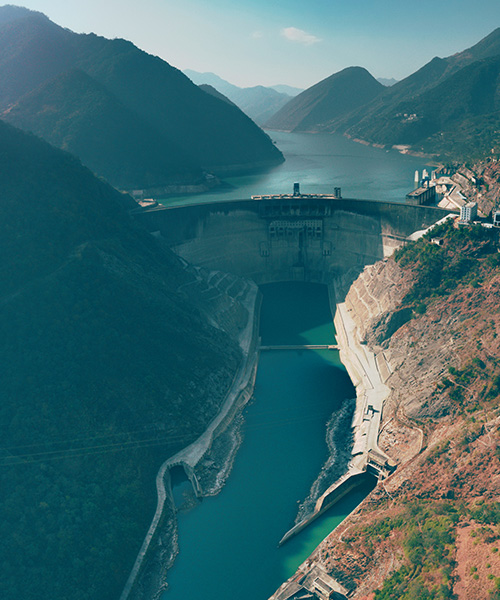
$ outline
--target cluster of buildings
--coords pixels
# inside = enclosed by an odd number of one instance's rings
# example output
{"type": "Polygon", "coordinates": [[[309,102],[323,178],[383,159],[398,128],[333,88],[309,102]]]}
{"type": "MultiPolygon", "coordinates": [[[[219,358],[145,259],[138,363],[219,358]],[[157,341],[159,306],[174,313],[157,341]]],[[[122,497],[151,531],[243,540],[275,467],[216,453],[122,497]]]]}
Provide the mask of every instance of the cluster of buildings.
{"type": "MultiPolygon", "coordinates": [[[[454,210],[460,209],[459,225],[472,224],[478,217],[478,203],[469,201],[464,191],[477,184],[476,178],[472,172],[467,169],[463,168],[464,173],[456,173],[451,176],[447,173],[441,174],[434,170],[430,174],[424,168],[421,179],[417,170],[415,174],[416,189],[406,195],[407,202],[420,205],[437,203],[442,208],[448,208],[454,210]]],[[[484,223],[485,227],[500,227],[500,205],[492,213],[492,224],[484,223]]]]}
{"type": "Polygon", "coordinates": [[[407,201],[413,204],[422,205],[435,203],[436,199],[437,183],[437,172],[432,170],[431,177],[425,168],[422,173],[422,179],[419,178],[419,172],[415,170],[415,181],[416,189],[406,195],[407,201]]]}
{"type": "MultiPolygon", "coordinates": [[[[460,207],[460,215],[459,224],[470,224],[474,222],[477,217],[478,213],[478,207],[476,202],[469,202],[460,207]]],[[[485,227],[500,227],[500,207],[497,207],[492,213],[492,223],[481,223],[485,227]]]]}

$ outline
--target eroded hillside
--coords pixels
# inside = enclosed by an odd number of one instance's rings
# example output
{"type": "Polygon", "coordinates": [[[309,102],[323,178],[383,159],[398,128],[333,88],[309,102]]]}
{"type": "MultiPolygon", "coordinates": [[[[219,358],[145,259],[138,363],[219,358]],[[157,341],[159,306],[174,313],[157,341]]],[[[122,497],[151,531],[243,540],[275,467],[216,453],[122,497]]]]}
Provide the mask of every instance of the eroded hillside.
{"type": "Polygon", "coordinates": [[[500,370],[498,365],[500,324],[500,258],[497,232],[479,227],[456,229],[450,221],[414,244],[398,251],[395,257],[366,268],[349,291],[345,302],[356,322],[358,335],[378,356],[378,363],[387,365],[386,383],[392,391],[385,404],[379,446],[400,465],[394,473],[376,488],[354,515],[347,519],[322,544],[302,568],[308,570],[318,562],[351,592],[350,597],[360,600],[447,598],[486,600],[499,597],[500,575],[500,535],[499,524],[500,470],[498,449],[500,370]],[[444,243],[441,247],[430,242],[431,237],[443,237],[444,243]]]}

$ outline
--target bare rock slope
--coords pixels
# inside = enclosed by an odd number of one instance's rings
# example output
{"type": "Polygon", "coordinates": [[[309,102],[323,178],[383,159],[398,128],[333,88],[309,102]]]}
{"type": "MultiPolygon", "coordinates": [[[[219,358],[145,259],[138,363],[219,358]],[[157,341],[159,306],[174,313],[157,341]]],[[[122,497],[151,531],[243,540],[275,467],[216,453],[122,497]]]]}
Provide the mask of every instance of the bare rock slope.
{"type": "Polygon", "coordinates": [[[327,572],[349,591],[349,597],[357,600],[427,598],[489,599],[498,598],[500,584],[499,529],[500,468],[498,447],[500,372],[498,367],[500,322],[499,310],[500,276],[496,234],[479,229],[457,229],[449,224],[441,226],[446,245],[439,247],[430,243],[430,236],[396,253],[396,257],[365,268],[346,295],[346,305],[357,325],[357,335],[375,354],[391,393],[384,406],[379,446],[399,464],[395,472],[372,492],[358,509],[319,546],[299,570],[309,574],[315,567],[327,572]]]}

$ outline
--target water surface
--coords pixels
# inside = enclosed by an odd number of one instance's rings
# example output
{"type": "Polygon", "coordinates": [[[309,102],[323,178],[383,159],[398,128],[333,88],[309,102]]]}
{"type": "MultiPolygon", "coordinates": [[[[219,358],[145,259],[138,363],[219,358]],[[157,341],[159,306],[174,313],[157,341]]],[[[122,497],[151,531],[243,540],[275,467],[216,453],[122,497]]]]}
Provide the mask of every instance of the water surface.
{"type": "Polygon", "coordinates": [[[333,193],[334,187],[341,187],[343,196],[347,198],[355,198],[391,201],[404,201],[406,194],[414,189],[414,175],[416,169],[421,174],[427,163],[425,159],[404,155],[394,150],[386,150],[363,145],[336,134],[317,134],[274,132],[268,132],[287,159],[284,163],[267,172],[243,177],[226,178],[229,188],[225,190],[218,189],[204,195],[174,197],[160,201],[166,205],[174,205],[197,202],[213,202],[219,200],[244,199],[256,194],[268,194],[291,193],[295,182],[300,182],[302,193],[333,193]]]}
{"type": "MultiPolygon", "coordinates": [[[[345,398],[353,398],[354,389],[335,351],[306,351],[263,351],[259,364],[254,401],[246,410],[243,443],[236,457],[233,470],[226,485],[218,496],[204,499],[197,507],[179,515],[179,531],[180,553],[167,577],[169,588],[162,600],[266,600],[285,579],[292,575],[323,538],[354,508],[368,490],[360,490],[333,508],[309,528],[278,549],[277,544],[286,531],[293,525],[297,512],[297,502],[305,498],[326,457],[325,426],[332,412],[339,408],[345,398]]],[[[334,333],[325,286],[301,283],[263,285],[264,297],[261,326],[263,341],[268,344],[334,343],[334,333]]]]}

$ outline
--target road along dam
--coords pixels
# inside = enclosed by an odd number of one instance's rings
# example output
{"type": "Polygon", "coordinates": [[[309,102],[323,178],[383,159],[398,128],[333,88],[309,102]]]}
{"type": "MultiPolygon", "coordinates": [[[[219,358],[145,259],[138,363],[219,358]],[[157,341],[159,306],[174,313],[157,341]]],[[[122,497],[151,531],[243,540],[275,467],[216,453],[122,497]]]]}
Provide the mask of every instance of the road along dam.
{"type": "MultiPolygon", "coordinates": [[[[191,264],[211,270],[227,272],[253,281],[258,284],[291,281],[304,281],[328,285],[331,306],[335,319],[340,356],[357,390],[357,404],[353,422],[354,442],[351,461],[347,473],[324,492],[309,515],[284,535],[281,544],[300,531],[346,494],[365,481],[368,473],[384,478],[394,467],[379,448],[377,442],[384,401],[388,391],[384,383],[383,368],[357,337],[347,308],[343,301],[350,285],[364,267],[388,256],[413,233],[427,228],[443,218],[449,212],[432,207],[364,200],[299,195],[295,196],[269,196],[256,199],[187,205],[178,207],[159,207],[135,212],[134,217],[152,233],[162,237],[174,252],[191,264]]],[[[299,592],[305,586],[289,581],[276,595],[277,599],[284,600],[299,592]]],[[[315,593],[310,585],[303,590],[315,593]]]]}

